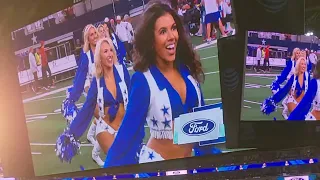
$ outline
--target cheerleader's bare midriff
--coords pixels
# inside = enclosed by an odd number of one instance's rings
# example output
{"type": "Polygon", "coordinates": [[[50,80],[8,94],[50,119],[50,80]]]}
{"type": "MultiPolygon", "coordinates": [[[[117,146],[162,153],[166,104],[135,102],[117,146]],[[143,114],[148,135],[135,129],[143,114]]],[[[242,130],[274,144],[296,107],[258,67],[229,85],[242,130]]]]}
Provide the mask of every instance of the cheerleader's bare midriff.
{"type": "Polygon", "coordinates": [[[288,110],[291,112],[294,110],[301,101],[303,98],[305,93],[304,90],[298,98],[294,95],[293,97],[297,103],[297,104],[292,102],[288,103],[288,104],[287,107],[288,105],[288,110]]]}
{"type": "Polygon", "coordinates": [[[320,111],[314,110],[312,112],[311,110],[311,114],[317,119],[315,120],[320,120],[320,111]]]}
{"type": "MultiPolygon", "coordinates": [[[[115,118],[113,122],[110,122],[109,115],[106,113],[104,120],[105,122],[115,130],[118,131],[119,128],[122,122],[123,118],[125,114],[124,106],[122,102],[119,106],[119,109],[115,118]]],[[[105,107],[104,112],[108,112],[109,108],[110,107],[105,107]]]]}
{"type": "Polygon", "coordinates": [[[174,159],[180,158],[191,157],[192,153],[193,144],[179,145],[177,145],[173,144],[173,140],[169,139],[160,139],[150,138],[146,146],[152,149],[157,153],[161,155],[161,157],[165,159],[165,160],[174,159]]]}
{"type": "MultiPolygon", "coordinates": [[[[194,144],[179,145],[173,144],[173,140],[171,139],[156,139],[151,137],[148,142],[146,146],[152,149],[156,152],[161,155],[161,157],[165,159],[165,160],[190,157],[192,156],[192,149],[194,144]]],[[[174,125],[173,128],[171,129],[174,129],[174,125]]]]}

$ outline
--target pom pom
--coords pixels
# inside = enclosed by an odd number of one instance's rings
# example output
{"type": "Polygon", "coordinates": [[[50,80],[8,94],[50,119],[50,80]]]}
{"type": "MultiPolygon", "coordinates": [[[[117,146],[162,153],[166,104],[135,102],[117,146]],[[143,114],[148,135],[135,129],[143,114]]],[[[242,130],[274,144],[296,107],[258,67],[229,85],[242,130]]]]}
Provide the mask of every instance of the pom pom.
{"type": "Polygon", "coordinates": [[[64,100],[61,106],[61,112],[63,116],[67,121],[68,124],[72,124],[71,123],[75,118],[77,115],[79,111],[77,107],[74,102],[73,100],[72,102],[72,100],[68,98],[64,100]]]}
{"type": "Polygon", "coordinates": [[[269,115],[273,112],[276,111],[277,106],[273,99],[271,98],[273,97],[269,97],[269,98],[264,100],[264,101],[261,105],[261,112],[264,114],[269,115]]]}
{"type": "Polygon", "coordinates": [[[75,139],[74,135],[70,133],[68,129],[66,129],[63,134],[61,134],[58,138],[56,143],[56,147],[55,152],[56,150],[56,155],[60,158],[61,162],[65,161],[66,162],[71,163],[72,158],[76,155],[80,153],[80,141],[75,139]]]}

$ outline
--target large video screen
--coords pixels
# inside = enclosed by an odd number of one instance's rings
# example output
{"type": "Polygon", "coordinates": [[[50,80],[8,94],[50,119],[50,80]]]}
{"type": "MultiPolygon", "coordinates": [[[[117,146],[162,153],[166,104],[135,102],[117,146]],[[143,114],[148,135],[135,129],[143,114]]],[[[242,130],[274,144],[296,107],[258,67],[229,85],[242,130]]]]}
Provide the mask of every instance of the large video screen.
{"type": "Polygon", "coordinates": [[[215,39],[235,33],[231,19],[231,1],[219,1],[214,12],[209,7],[211,1],[167,1],[128,1],[124,0],[114,1],[91,0],[90,3],[83,1],[15,31],[11,33],[15,55],[15,61],[21,89],[34,167],[37,176],[107,167],[118,166],[229,152],[225,147],[225,136],[223,122],[217,50],[215,39]],[[207,30],[211,31],[208,35],[207,30]]]}
{"type": "Polygon", "coordinates": [[[320,50],[319,41],[318,37],[313,34],[313,32],[309,32],[304,35],[298,35],[284,34],[272,32],[262,32],[248,31],[247,55],[245,67],[244,104],[242,112],[242,120],[249,121],[261,121],[268,120],[270,121],[285,120],[295,121],[300,120],[320,120],[320,115],[318,106],[319,102],[318,93],[318,88],[320,64],[318,62],[320,50]]]}

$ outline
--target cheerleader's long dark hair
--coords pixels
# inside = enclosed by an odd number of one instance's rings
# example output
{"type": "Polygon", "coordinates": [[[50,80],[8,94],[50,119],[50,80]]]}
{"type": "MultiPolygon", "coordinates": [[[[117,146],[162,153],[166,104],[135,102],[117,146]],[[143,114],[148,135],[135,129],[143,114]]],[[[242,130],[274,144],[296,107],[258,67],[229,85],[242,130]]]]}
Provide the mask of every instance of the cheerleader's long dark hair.
{"type": "Polygon", "coordinates": [[[179,63],[186,65],[189,69],[193,77],[200,82],[204,82],[204,74],[200,60],[199,56],[193,49],[191,43],[188,39],[183,26],[182,22],[180,18],[174,10],[168,5],[164,3],[156,2],[157,3],[152,2],[154,3],[148,7],[144,14],[142,19],[139,24],[135,34],[134,49],[133,59],[134,61],[134,70],[144,72],[152,65],[156,63],[156,53],[154,49],[155,38],[154,32],[155,24],[156,20],[167,13],[168,13],[172,16],[176,23],[179,36],[177,47],[176,57],[175,64],[179,63]]]}

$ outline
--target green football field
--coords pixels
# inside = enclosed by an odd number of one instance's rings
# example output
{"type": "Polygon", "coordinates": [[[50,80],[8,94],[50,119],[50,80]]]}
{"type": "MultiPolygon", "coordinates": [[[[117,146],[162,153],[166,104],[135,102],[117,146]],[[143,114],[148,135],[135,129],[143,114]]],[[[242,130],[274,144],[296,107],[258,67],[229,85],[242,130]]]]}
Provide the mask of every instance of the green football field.
{"type": "Polygon", "coordinates": [[[277,120],[285,120],[282,116],[282,107],[281,102],[279,103],[280,107],[278,107],[277,111],[268,116],[261,113],[260,106],[265,99],[272,95],[271,88],[270,90],[270,85],[272,82],[280,72],[276,70],[271,70],[271,72],[265,72],[257,73],[250,69],[246,69],[245,74],[245,79],[244,92],[243,99],[242,116],[241,120],[256,121],[268,121],[276,119],[277,120]]]}
{"type": "MultiPolygon", "coordinates": [[[[82,165],[86,170],[99,168],[93,161],[91,158],[92,145],[86,142],[86,131],[81,139],[82,145],[81,150],[81,154],[76,156],[73,160],[71,164],[65,163],[61,163],[54,151],[56,139],[63,131],[66,126],[66,122],[60,112],[60,107],[62,102],[65,98],[65,89],[72,84],[72,79],[56,84],[56,88],[36,96],[31,93],[23,93],[25,114],[26,114],[27,124],[29,135],[29,140],[31,144],[31,148],[35,172],[37,176],[75,171],[79,171],[82,165]]],[[[201,58],[201,60],[206,76],[205,82],[202,86],[203,93],[207,104],[221,102],[219,71],[217,52],[217,49],[215,45],[214,45],[197,50],[201,58]]],[[[233,150],[226,150],[224,143],[217,146],[227,153],[233,150]]],[[[201,38],[193,38],[194,45],[197,45],[201,43],[201,38]]],[[[147,127],[145,141],[149,138],[149,131],[147,127]]],[[[84,103],[84,97],[81,97],[80,101],[76,103],[84,103]]],[[[259,83],[261,83],[260,79],[257,79],[259,83]]],[[[105,156],[101,156],[103,160],[105,156]]],[[[248,105],[252,106],[254,105],[250,104],[248,105]]]]}

